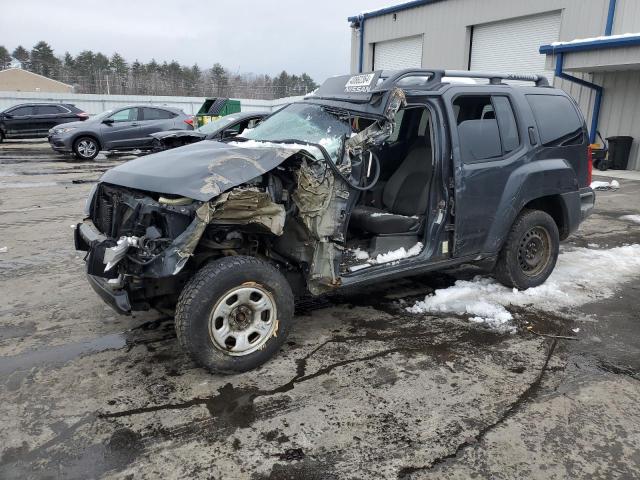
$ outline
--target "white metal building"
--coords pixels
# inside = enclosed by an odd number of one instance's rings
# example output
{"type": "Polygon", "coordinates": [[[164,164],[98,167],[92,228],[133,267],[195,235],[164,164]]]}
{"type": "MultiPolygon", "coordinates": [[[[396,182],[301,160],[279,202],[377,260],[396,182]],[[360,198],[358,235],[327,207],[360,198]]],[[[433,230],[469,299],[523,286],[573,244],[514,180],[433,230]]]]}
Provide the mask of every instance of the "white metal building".
{"type": "Polygon", "coordinates": [[[574,96],[585,114],[592,139],[596,129],[605,137],[625,135],[634,137],[628,168],[640,169],[640,32],[640,0],[415,0],[410,2],[350,17],[352,31],[351,50],[351,72],[408,68],[441,68],[545,74],[553,83],[574,96]]]}

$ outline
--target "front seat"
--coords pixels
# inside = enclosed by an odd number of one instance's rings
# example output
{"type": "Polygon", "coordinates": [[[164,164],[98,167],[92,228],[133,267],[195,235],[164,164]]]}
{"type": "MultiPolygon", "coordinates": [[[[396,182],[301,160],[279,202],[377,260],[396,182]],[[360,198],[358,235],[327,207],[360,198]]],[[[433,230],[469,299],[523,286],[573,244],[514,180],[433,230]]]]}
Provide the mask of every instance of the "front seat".
{"type": "Polygon", "coordinates": [[[432,173],[432,157],[431,148],[427,146],[424,139],[420,139],[411,149],[403,162],[388,180],[383,190],[382,199],[384,209],[367,206],[356,206],[351,214],[350,226],[368,232],[376,234],[392,234],[403,233],[417,230],[421,222],[421,217],[426,211],[429,195],[429,183],[432,173]]]}

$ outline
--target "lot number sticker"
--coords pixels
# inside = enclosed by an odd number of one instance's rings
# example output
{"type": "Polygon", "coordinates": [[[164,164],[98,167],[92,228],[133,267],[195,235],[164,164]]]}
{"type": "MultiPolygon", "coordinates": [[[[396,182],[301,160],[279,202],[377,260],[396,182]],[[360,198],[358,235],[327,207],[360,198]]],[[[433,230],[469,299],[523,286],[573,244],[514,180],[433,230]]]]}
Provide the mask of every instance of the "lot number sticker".
{"type": "Polygon", "coordinates": [[[371,88],[375,73],[371,73],[367,74],[357,75],[350,78],[345,85],[345,92],[369,92],[371,88]]]}

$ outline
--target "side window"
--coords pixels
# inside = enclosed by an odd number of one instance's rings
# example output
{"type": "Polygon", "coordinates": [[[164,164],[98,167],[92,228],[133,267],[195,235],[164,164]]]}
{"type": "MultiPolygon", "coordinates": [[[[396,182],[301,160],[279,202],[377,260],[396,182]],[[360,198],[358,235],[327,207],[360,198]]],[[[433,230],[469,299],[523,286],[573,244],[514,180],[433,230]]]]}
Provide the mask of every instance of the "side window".
{"type": "Polygon", "coordinates": [[[457,123],[463,163],[472,163],[496,159],[516,149],[520,144],[520,140],[515,115],[508,97],[504,96],[465,96],[459,97],[454,101],[453,108],[457,123]]]}
{"type": "Polygon", "coordinates": [[[534,115],[542,144],[546,146],[562,146],[579,144],[583,143],[583,122],[572,103],[567,97],[558,95],[530,94],[526,96],[534,115]]]}
{"type": "Polygon", "coordinates": [[[169,119],[174,117],[175,115],[169,111],[153,108],[142,108],[143,115],[142,118],[144,120],[154,120],[169,119]]]}
{"type": "Polygon", "coordinates": [[[520,140],[516,121],[513,109],[509,98],[505,96],[493,96],[493,103],[497,119],[504,152],[506,154],[516,149],[520,144],[520,140]]]}
{"type": "Polygon", "coordinates": [[[400,132],[401,131],[402,123],[404,116],[405,110],[399,110],[395,116],[395,123],[394,128],[391,134],[387,139],[388,143],[394,143],[398,141],[400,132]]]}
{"type": "Polygon", "coordinates": [[[116,122],[129,122],[137,120],[137,108],[130,108],[128,109],[121,110],[113,114],[109,118],[116,122]]]}
{"type": "Polygon", "coordinates": [[[61,113],[61,109],[58,107],[54,105],[41,105],[37,107],[37,111],[38,115],[53,115],[61,113]]]}
{"type": "Polygon", "coordinates": [[[34,115],[35,111],[35,108],[31,106],[22,106],[8,112],[11,115],[16,117],[23,116],[34,115]]]}
{"type": "Polygon", "coordinates": [[[501,157],[502,150],[498,125],[492,105],[490,96],[462,96],[454,99],[453,110],[457,112],[456,119],[462,159],[463,163],[472,163],[485,161],[501,157]]]}

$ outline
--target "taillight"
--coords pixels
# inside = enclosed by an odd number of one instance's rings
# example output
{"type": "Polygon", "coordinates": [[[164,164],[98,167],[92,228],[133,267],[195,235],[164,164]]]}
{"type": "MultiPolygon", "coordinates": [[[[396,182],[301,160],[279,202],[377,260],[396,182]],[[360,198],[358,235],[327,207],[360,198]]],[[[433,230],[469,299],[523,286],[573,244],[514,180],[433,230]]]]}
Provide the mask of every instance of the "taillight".
{"type": "Polygon", "coordinates": [[[591,185],[592,181],[593,163],[592,149],[591,145],[588,146],[587,157],[587,186],[591,185]]]}
{"type": "Polygon", "coordinates": [[[192,117],[185,119],[184,122],[185,123],[193,127],[194,125],[194,121],[192,117]]]}
{"type": "Polygon", "coordinates": [[[89,117],[89,115],[87,113],[83,112],[78,112],[80,113],[76,113],[76,115],[79,119],[84,120],[88,119],[89,117]]]}

